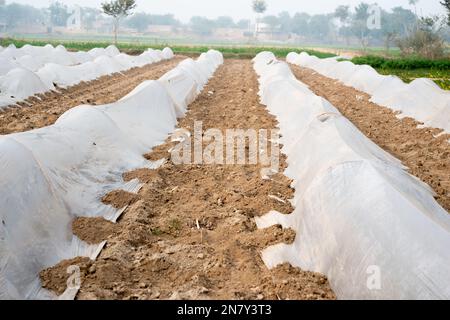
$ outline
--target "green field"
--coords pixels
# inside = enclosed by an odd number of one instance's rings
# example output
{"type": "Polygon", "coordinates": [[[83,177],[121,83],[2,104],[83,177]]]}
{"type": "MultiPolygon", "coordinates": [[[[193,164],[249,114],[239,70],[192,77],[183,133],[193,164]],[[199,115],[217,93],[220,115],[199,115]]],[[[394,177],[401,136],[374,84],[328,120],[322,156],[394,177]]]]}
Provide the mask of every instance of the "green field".
{"type": "Polygon", "coordinates": [[[380,74],[389,75],[395,75],[399,77],[404,81],[408,83],[418,78],[428,78],[432,80],[443,89],[450,90],[450,59],[445,59],[433,60],[416,57],[400,58],[385,58],[378,56],[364,56],[351,59],[353,63],[362,65],[363,64],[369,65],[376,69],[380,74]]]}
{"type": "Polygon", "coordinates": [[[450,72],[443,70],[421,69],[410,70],[394,69],[386,69],[376,68],[380,74],[389,75],[395,75],[402,79],[404,82],[408,83],[418,78],[427,78],[431,79],[443,89],[450,90],[450,72]]]}

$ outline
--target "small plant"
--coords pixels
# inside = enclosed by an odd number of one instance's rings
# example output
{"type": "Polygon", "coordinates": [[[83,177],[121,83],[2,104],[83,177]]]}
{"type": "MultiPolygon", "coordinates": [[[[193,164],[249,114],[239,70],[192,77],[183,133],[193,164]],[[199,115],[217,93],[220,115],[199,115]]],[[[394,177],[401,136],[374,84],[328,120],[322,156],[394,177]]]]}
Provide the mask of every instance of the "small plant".
{"type": "Polygon", "coordinates": [[[169,230],[174,233],[176,233],[180,231],[182,227],[182,224],[180,220],[178,219],[173,219],[169,221],[169,230]]]}
{"type": "Polygon", "coordinates": [[[160,236],[164,234],[164,232],[158,227],[154,227],[156,228],[152,228],[151,231],[152,235],[156,236],[160,236]]]}

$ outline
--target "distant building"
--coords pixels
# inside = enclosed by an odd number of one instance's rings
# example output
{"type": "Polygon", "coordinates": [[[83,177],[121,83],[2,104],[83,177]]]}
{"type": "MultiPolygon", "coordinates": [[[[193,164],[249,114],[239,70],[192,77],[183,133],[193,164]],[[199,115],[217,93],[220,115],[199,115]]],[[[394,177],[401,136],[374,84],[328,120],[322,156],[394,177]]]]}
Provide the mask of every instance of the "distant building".
{"type": "MultiPolygon", "coordinates": [[[[292,37],[288,34],[281,31],[281,26],[272,26],[266,23],[259,23],[258,26],[258,32],[257,30],[258,38],[259,40],[268,41],[286,41],[292,37]]],[[[256,30],[256,26],[253,26],[253,29],[256,30]]]]}
{"type": "Polygon", "coordinates": [[[223,38],[221,39],[230,40],[241,40],[245,38],[245,30],[237,28],[218,28],[214,30],[214,37],[223,38]]]}
{"type": "Polygon", "coordinates": [[[154,35],[170,35],[177,32],[177,27],[176,27],[172,25],[149,25],[145,32],[145,34],[154,35]]]}

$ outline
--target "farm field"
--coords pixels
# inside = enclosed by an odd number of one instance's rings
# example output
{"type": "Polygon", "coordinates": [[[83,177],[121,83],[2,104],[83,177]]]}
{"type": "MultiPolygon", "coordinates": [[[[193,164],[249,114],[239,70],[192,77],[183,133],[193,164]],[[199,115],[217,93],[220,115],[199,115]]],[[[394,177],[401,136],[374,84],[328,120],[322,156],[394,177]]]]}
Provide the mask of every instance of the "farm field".
{"type": "Polygon", "coordinates": [[[413,81],[418,78],[427,78],[431,79],[444,90],[450,90],[450,70],[439,70],[425,69],[421,68],[412,70],[392,69],[387,69],[377,68],[377,70],[380,74],[389,75],[395,75],[402,79],[404,82],[409,83],[413,81]]]}
{"type": "MultiPolygon", "coordinates": [[[[251,59],[257,54],[264,51],[270,51],[280,58],[284,58],[289,52],[307,52],[320,58],[327,58],[336,56],[337,53],[354,52],[358,58],[362,58],[363,64],[367,54],[369,59],[383,52],[381,48],[379,50],[373,49],[366,53],[361,52],[355,48],[340,48],[314,47],[297,48],[285,46],[275,47],[269,45],[258,47],[250,45],[200,45],[172,44],[170,46],[175,54],[190,56],[197,56],[202,53],[207,52],[209,48],[213,48],[222,52],[225,58],[234,58],[251,59]]],[[[449,67],[443,68],[424,68],[411,66],[410,69],[386,67],[382,67],[377,64],[373,65],[367,60],[380,74],[389,75],[395,75],[399,77],[404,81],[408,83],[418,78],[430,78],[443,89],[450,90],[450,74],[449,67]]],[[[95,48],[106,48],[110,43],[106,41],[102,40],[95,41],[91,39],[86,41],[76,40],[55,40],[51,41],[45,40],[25,38],[26,39],[0,39],[0,46],[7,46],[13,44],[17,47],[21,47],[27,44],[42,46],[49,43],[55,46],[62,44],[69,50],[89,50],[95,48]]],[[[137,54],[141,53],[150,46],[156,49],[162,49],[170,44],[164,41],[160,44],[139,43],[133,42],[121,41],[118,46],[121,51],[132,54],[137,54]]],[[[402,59],[396,50],[392,50],[393,53],[388,57],[391,59],[401,61],[402,59]]]]}
{"type": "Polygon", "coordinates": [[[443,89],[448,90],[450,89],[450,59],[446,59],[432,60],[414,57],[404,58],[400,57],[392,58],[385,58],[378,56],[361,56],[350,60],[356,64],[362,65],[366,64],[375,68],[380,74],[387,75],[393,75],[397,76],[407,83],[409,83],[419,78],[426,78],[431,79],[443,89]]]}
{"type": "MultiPolygon", "coordinates": [[[[261,166],[221,166],[175,165],[169,162],[155,171],[141,170],[124,173],[126,179],[139,178],[147,182],[137,197],[124,193],[111,196],[112,205],[120,208],[124,201],[132,203],[117,226],[96,219],[75,221],[75,234],[82,239],[95,243],[108,239],[109,244],[96,262],[83,265],[83,285],[78,296],[79,299],[227,299],[259,300],[263,299],[334,299],[334,295],[324,277],[318,274],[304,272],[286,264],[269,272],[260,257],[260,251],[273,244],[292,242],[296,232],[275,227],[265,230],[258,230],[253,218],[271,210],[277,210],[286,214],[292,213],[291,205],[268,198],[272,193],[286,202],[292,195],[288,179],[281,174],[270,181],[262,181],[260,174],[261,166]],[[93,268],[95,273],[88,272],[93,268]]],[[[202,121],[205,130],[212,128],[259,128],[272,129],[277,123],[258,102],[256,75],[249,60],[226,60],[177,126],[194,133],[193,121],[202,121]]],[[[42,273],[47,288],[56,290],[61,294],[64,290],[66,281],[65,267],[68,262],[42,273]]],[[[174,146],[174,142],[168,141],[145,156],[149,159],[156,160],[167,157],[168,150],[174,146]]]]}
{"type": "Polygon", "coordinates": [[[68,301],[85,318],[84,302],[106,315],[108,311],[128,317],[142,306],[142,313],[178,319],[253,318],[282,319],[301,318],[307,310],[317,315],[353,303],[450,300],[450,0],[339,1],[249,0],[212,1],[76,0],[0,0],[0,302],[14,301],[68,301]]]}
{"type": "Polygon", "coordinates": [[[104,76],[98,79],[70,87],[65,89],[59,87],[58,92],[51,92],[38,95],[20,103],[15,107],[0,113],[0,134],[7,134],[26,131],[52,125],[65,112],[72,108],[83,104],[98,105],[115,102],[126,95],[139,84],[145,80],[157,79],[173,68],[186,57],[178,56],[171,60],[160,62],[146,66],[129,70],[122,73],[104,76]]]}
{"type": "MultiPolygon", "coordinates": [[[[285,202],[292,194],[288,179],[280,175],[275,179],[266,182],[260,178],[261,166],[176,166],[168,163],[155,170],[141,169],[122,173],[125,180],[139,179],[145,185],[138,194],[115,190],[103,197],[104,204],[117,208],[127,205],[127,210],[116,225],[102,218],[81,217],[71,222],[74,235],[91,246],[107,240],[108,244],[94,264],[88,257],[65,260],[55,267],[41,271],[43,287],[58,295],[64,294],[67,277],[66,266],[74,264],[82,267],[85,286],[78,294],[78,299],[161,299],[176,298],[191,299],[206,298],[229,299],[336,299],[326,278],[318,273],[306,272],[286,264],[272,270],[267,269],[258,252],[271,244],[292,242],[296,232],[275,227],[265,230],[257,230],[254,217],[272,209],[290,213],[292,207],[285,202]],[[134,265],[127,262],[123,265],[110,264],[111,259],[131,258],[130,254],[135,254],[134,265]],[[160,283],[150,283],[149,279],[165,279],[160,283]],[[185,274],[184,278],[176,280],[181,272],[185,274]],[[237,237],[229,238],[230,229],[237,237]],[[118,270],[113,274],[109,273],[110,268],[118,270]],[[272,193],[277,195],[275,200],[270,198],[272,193]],[[99,278],[87,279],[94,274],[99,278]],[[111,285],[114,290],[107,292],[111,285]],[[224,179],[227,175],[234,179],[224,179]],[[196,190],[191,195],[188,190],[196,190]],[[204,270],[199,273],[192,270],[204,270]],[[110,279],[105,283],[105,276],[110,279]]],[[[98,79],[38,95],[3,110],[0,114],[1,132],[6,135],[52,126],[68,111],[82,104],[97,105],[112,103],[126,96],[137,86],[146,81],[161,78],[187,58],[176,56],[168,60],[134,68],[124,72],[103,76],[98,79]]],[[[189,129],[194,120],[201,121],[208,127],[252,127],[272,129],[277,123],[258,102],[258,85],[251,60],[227,60],[191,107],[179,125],[189,129]],[[242,76],[248,78],[242,88],[242,76]],[[224,100],[232,95],[237,100],[224,100]]],[[[168,141],[144,157],[156,161],[164,157],[173,143],[168,141]]]]}
{"type": "MultiPolygon", "coordinates": [[[[17,260],[8,260],[9,254],[1,255],[0,295],[5,297],[131,300],[287,300],[386,299],[450,297],[448,272],[450,229],[450,135],[447,118],[448,94],[425,78],[407,85],[396,78],[383,77],[374,70],[333,59],[333,55],[287,48],[199,47],[118,47],[127,53],[101,43],[64,43],[65,47],[32,41],[33,46],[15,41],[14,46],[1,51],[14,69],[22,69],[30,52],[44,52],[28,75],[49,86],[30,90],[30,97],[16,97],[17,87],[2,83],[3,107],[0,111],[0,164],[5,174],[0,196],[3,202],[1,231],[3,252],[14,252],[17,260]],[[375,263],[385,271],[389,285],[373,291],[366,283],[367,272],[375,263]],[[222,139],[231,128],[244,131],[243,146],[222,139]],[[248,158],[265,155],[272,163],[235,163],[242,149],[248,158]],[[69,288],[68,267],[79,266],[81,287],[69,288]],[[262,140],[268,144],[252,150],[251,132],[275,134],[262,140]],[[376,81],[381,86],[390,80],[399,90],[388,82],[386,91],[368,93],[376,81]],[[178,164],[173,152],[183,145],[183,162],[178,164]],[[226,151],[225,164],[207,161],[226,151]],[[48,56],[66,63],[49,69],[48,56]],[[58,76],[57,70],[68,70],[74,79],[58,76]],[[30,239],[31,246],[14,241],[16,236],[30,239]],[[434,262],[415,269],[420,260],[434,262]],[[336,79],[344,74],[349,80],[346,84],[336,79]],[[197,159],[196,148],[200,146],[202,159],[197,159]],[[335,69],[335,77],[322,75],[335,69]],[[422,108],[431,98],[431,109],[422,108]],[[86,79],[87,70],[97,71],[86,79]],[[184,158],[192,150],[193,158],[184,158]],[[16,277],[21,271],[26,277],[16,277]]],[[[5,69],[5,77],[16,74],[5,69]]]]}

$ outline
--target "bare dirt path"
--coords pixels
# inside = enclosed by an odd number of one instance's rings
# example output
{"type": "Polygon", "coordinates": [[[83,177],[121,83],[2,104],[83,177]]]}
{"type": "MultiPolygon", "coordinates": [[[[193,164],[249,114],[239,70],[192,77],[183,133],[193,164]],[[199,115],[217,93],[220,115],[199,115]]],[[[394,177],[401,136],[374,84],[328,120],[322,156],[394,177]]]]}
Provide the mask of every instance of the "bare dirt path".
{"type": "MultiPolygon", "coordinates": [[[[82,286],[77,299],[311,299],[336,299],[326,278],[319,274],[303,271],[286,264],[269,272],[260,256],[260,251],[272,244],[293,242],[296,234],[291,230],[284,230],[277,226],[264,230],[257,230],[253,217],[275,210],[287,214],[293,210],[286,200],[292,198],[294,190],[290,188],[290,181],[281,174],[274,175],[270,181],[261,179],[261,165],[175,165],[170,161],[157,170],[140,170],[124,174],[125,179],[139,178],[146,183],[117,225],[98,219],[77,219],[73,226],[74,233],[86,241],[96,243],[106,239],[108,244],[95,263],[84,259],[65,261],[56,266],[41,273],[44,286],[59,293],[64,291],[67,277],[66,268],[73,263],[81,266],[82,286]],[[284,201],[274,200],[273,195],[284,201]]],[[[203,121],[203,129],[274,129],[277,125],[276,121],[257,100],[258,84],[251,62],[247,60],[226,60],[216,73],[197,100],[192,104],[186,117],[181,120],[178,127],[193,131],[194,121],[203,121]]],[[[166,156],[173,143],[167,142],[146,156],[152,159],[160,159],[166,156]]],[[[121,202],[120,194],[116,194],[109,200],[121,202]]],[[[282,170],[286,165],[284,157],[281,161],[282,170]]],[[[124,193],[122,198],[131,199],[130,195],[124,193]]]]}
{"type": "Polygon", "coordinates": [[[390,109],[380,106],[369,101],[370,96],[353,88],[344,85],[336,80],[325,77],[310,69],[291,65],[293,71],[297,78],[308,86],[316,94],[323,97],[332,103],[346,117],[351,121],[368,137],[382,148],[402,161],[409,168],[411,173],[431,186],[436,191],[436,200],[450,213],[450,146],[448,142],[450,135],[442,135],[436,137],[441,131],[437,129],[425,128],[418,128],[419,122],[410,118],[400,120],[396,117],[396,113],[390,109]]]}
{"type": "Polygon", "coordinates": [[[185,57],[177,56],[175,58],[157,63],[138,68],[134,68],[125,72],[112,75],[104,76],[96,80],[88,82],[84,82],[66,89],[58,89],[60,93],[54,92],[40,95],[41,100],[34,97],[27,100],[26,103],[19,103],[20,107],[13,107],[4,111],[0,111],[0,135],[26,131],[50,125],[54,123],[63,113],[72,108],[82,104],[98,105],[115,102],[133,90],[137,85],[146,80],[152,80],[157,79],[176,66],[185,57]]]}

